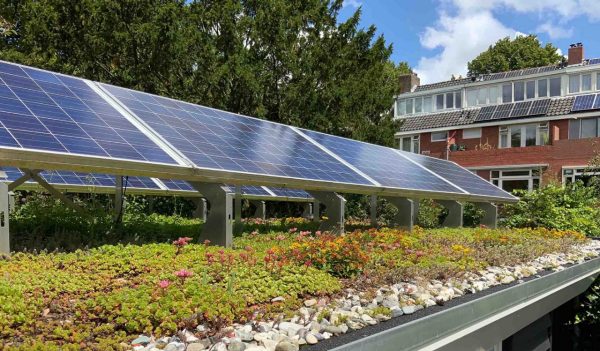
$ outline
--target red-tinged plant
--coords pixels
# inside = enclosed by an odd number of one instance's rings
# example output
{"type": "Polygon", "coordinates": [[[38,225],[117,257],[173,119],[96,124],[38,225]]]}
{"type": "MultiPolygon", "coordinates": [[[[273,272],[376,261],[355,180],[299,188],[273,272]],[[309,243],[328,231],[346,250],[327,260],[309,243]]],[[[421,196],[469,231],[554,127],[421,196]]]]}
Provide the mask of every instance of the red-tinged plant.
{"type": "Polygon", "coordinates": [[[289,233],[293,233],[297,232],[298,228],[294,227],[289,229],[289,233]]]}
{"type": "Polygon", "coordinates": [[[180,254],[181,251],[183,247],[189,244],[189,242],[193,240],[192,238],[188,237],[181,237],[174,241],[173,242],[173,246],[174,244],[177,248],[176,255],[180,254]]]}
{"type": "Polygon", "coordinates": [[[186,279],[192,276],[193,274],[192,272],[185,269],[182,269],[174,273],[180,279],[182,284],[184,283],[185,279],[186,279]]]}
{"type": "Polygon", "coordinates": [[[171,281],[167,280],[162,280],[158,282],[158,286],[162,289],[164,290],[168,288],[171,284],[171,281]]]}

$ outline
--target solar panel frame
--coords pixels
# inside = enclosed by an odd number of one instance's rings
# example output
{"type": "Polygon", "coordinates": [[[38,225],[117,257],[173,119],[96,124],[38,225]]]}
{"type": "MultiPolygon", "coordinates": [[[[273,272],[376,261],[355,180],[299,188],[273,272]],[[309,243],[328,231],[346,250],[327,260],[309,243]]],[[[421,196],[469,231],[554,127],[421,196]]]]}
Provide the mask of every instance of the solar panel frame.
{"type": "Polygon", "coordinates": [[[596,94],[585,94],[587,95],[582,95],[576,96],[574,101],[572,107],[571,111],[573,112],[589,110],[593,109],[594,103],[595,98],[596,100],[596,94]]]}

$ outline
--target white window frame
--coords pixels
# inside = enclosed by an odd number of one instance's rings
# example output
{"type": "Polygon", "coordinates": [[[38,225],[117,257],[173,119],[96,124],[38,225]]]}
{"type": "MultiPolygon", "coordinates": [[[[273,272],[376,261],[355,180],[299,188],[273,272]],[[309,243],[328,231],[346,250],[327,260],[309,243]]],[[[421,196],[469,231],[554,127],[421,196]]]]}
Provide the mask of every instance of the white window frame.
{"type": "Polygon", "coordinates": [[[502,189],[503,189],[504,181],[519,180],[528,180],[528,191],[532,191],[534,188],[534,184],[537,183],[537,187],[539,187],[541,183],[542,179],[542,173],[541,169],[537,168],[517,168],[513,169],[498,169],[490,170],[490,182],[495,185],[502,189]],[[520,171],[528,171],[528,175],[511,175],[510,172],[518,172],[520,171]],[[498,172],[498,176],[495,176],[494,172],[498,172]]]}
{"type": "Polygon", "coordinates": [[[481,138],[482,132],[482,128],[469,128],[467,129],[463,129],[462,139],[474,139],[481,138]]]}
{"type": "Polygon", "coordinates": [[[521,145],[517,147],[542,146],[549,145],[542,142],[542,135],[541,131],[545,130],[548,137],[548,143],[550,139],[549,128],[549,122],[541,122],[543,123],[529,124],[523,124],[503,126],[499,126],[499,131],[498,148],[517,148],[512,146],[511,141],[512,130],[516,128],[520,128],[520,141],[521,145]],[[532,125],[536,125],[536,144],[527,146],[526,143],[526,133],[527,127],[532,125]],[[502,146],[502,138],[504,134],[506,137],[506,146],[502,146]]]}
{"type": "Polygon", "coordinates": [[[448,139],[448,135],[449,135],[448,131],[440,131],[438,132],[431,132],[431,142],[438,142],[447,141],[448,139]],[[438,134],[441,133],[445,133],[445,137],[440,139],[434,139],[434,134],[438,134]]]}
{"type": "MultiPolygon", "coordinates": [[[[577,94],[586,92],[590,92],[598,89],[597,83],[598,79],[594,80],[594,72],[588,72],[584,73],[568,74],[568,94],[577,94]],[[584,76],[590,76],[590,85],[589,89],[584,90],[583,79],[584,76]],[[577,91],[572,91],[571,88],[572,87],[571,82],[572,77],[578,79],[577,91]]],[[[598,73],[595,74],[598,75],[598,73]]]]}
{"type": "Polygon", "coordinates": [[[567,179],[571,183],[575,182],[578,177],[585,176],[596,176],[600,177],[600,169],[590,170],[588,166],[570,166],[562,168],[562,184],[565,185],[567,184],[567,179]]]}
{"type": "Polygon", "coordinates": [[[412,135],[404,136],[400,137],[399,144],[399,149],[402,151],[410,152],[415,153],[420,153],[420,134],[415,134],[417,135],[412,135]],[[410,139],[410,150],[404,150],[403,147],[404,139],[410,139]],[[415,148],[415,140],[416,142],[416,151],[415,148]]]}

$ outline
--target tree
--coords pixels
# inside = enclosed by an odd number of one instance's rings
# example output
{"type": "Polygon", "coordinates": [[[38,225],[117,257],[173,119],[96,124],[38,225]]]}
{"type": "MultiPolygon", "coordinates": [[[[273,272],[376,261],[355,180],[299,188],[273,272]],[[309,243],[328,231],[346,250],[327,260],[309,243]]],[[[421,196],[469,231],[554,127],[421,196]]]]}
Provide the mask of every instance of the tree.
{"type": "Polygon", "coordinates": [[[235,0],[42,0],[0,0],[0,26],[11,30],[0,32],[0,58],[39,67],[163,95],[217,108],[326,132],[392,146],[398,126],[390,111],[397,88],[398,74],[410,71],[406,64],[396,65],[389,60],[392,49],[382,36],[376,37],[376,27],[359,29],[360,10],[344,22],[337,19],[343,0],[279,0],[257,1],[235,0]]]}
{"type": "Polygon", "coordinates": [[[499,40],[485,51],[480,54],[474,59],[468,63],[468,75],[474,75],[492,73],[521,69],[525,68],[545,66],[560,63],[563,57],[558,53],[558,49],[548,42],[544,47],[535,35],[528,35],[526,36],[518,36],[512,40],[508,37],[499,40]]]}

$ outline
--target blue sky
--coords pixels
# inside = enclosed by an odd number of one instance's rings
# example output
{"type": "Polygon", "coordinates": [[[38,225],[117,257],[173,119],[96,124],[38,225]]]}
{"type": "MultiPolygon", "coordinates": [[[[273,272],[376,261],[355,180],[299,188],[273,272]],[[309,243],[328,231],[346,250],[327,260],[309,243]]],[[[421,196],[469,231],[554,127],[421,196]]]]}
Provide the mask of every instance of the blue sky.
{"type": "Polygon", "coordinates": [[[519,34],[536,34],[543,43],[551,42],[566,54],[570,43],[583,42],[586,58],[600,57],[600,41],[597,37],[600,33],[600,0],[396,0],[345,0],[340,16],[342,20],[352,15],[358,8],[362,8],[361,26],[367,27],[372,24],[376,26],[379,34],[383,34],[387,41],[393,44],[394,51],[392,59],[397,62],[406,60],[419,75],[423,84],[449,79],[452,74],[466,74],[466,64],[498,39],[507,36],[513,37],[519,34]]]}

